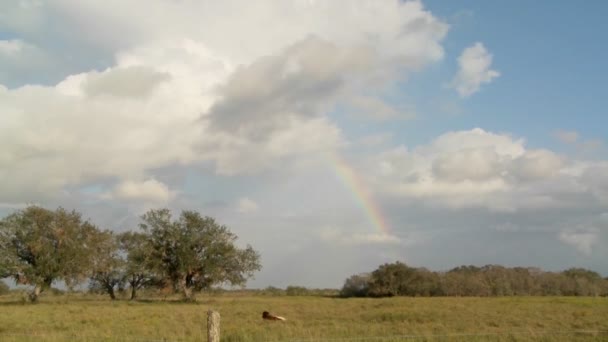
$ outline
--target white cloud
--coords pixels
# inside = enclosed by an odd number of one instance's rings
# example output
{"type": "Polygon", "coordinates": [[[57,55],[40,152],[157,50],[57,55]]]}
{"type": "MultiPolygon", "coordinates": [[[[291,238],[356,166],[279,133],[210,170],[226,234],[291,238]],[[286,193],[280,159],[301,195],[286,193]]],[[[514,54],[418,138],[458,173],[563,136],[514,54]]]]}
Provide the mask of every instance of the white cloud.
{"type": "Polygon", "coordinates": [[[110,69],[102,73],[94,72],[87,74],[86,80],[82,86],[85,93],[90,96],[98,96],[107,95],[123,97],[140,97],[149,95],[161,82],[166,81],[170,78],[169,74],[156,71],[150,68],[139,66],[130,66],[132,67],[110,69]]]}
{"type": "Polygon", "coordinates": [[[214,128],[219,129],[257,140],[282,127],[288,117],[314,117],[325,113],[331,103],[340,92],[349,78],[356,77],[356,74],[369,69],[372,58],[368,50],[339,48],[334,44],[315,37],[309,37],[289,47],[276,56],[262,58],[248,66],[237,69],[220,89],[221,99],[210,109],[209,118],[214,128]]]}
{"type": "Polygon", "coordinates": [[[14,56],[16,55],[23,50],[26,45],[25,44],[22,40],[14,39],[12,40],[0,40],[0,54],[7,56],[14,56]]]}
{"type": "Polygon", "coordinates": [[[240,199],[239,200],[237,204],[237,212],[245,214],[257,212],[259,208],[258,204],[254,201],[250,199],[245,197],[240,199]]]}
{"type": "Polygon", "coordinates": [[[320,237],[323,241],[347,245],[362,245],[379,244],[384,245],[401,244],[402,240],[396,236],[384,233],[362,233],[358,232],[352,233],[346,233],[338,229],[332,228],[326,228],[320,232],[320,237]]]}
{"type": "Polygon", "coordinates": [[[369,96],[354,96],[349,101],[349,111],[354,114],[363,117],[382,121],[392,119],[411,119],[415,117],[415,113],[412,109],[406,108],[400,108],[393,106],[378,98],[369,96]]]}
{"type": "Polygon", "coordinates": [[[452,87],[455,88],[461,97],[467,97],[479,91],[481,85],[489,83],[495,78],[500,76],[499,72],[495,70],[490,70],[493,57],[486,49],[482,43],[478,42],[472,46],[465,49],[458,59],[459,69],[451,84],[452,87]]]}
{"type": "Polygon", "coordinates": [[[363,137],[359,139],[358,143],[364,146],[372,147],[386,144],[390,142],[393,138],[393,134],[389,133],[380,133],[376,134],[371,134],[363,137]]]}
{"type": "Polygon", "coordinates": [[[558,237],[560,241],[571,246],[576,248],[579,252],[586,256],[590,256],[592,252],[592,246],[596,243],[598,238],[598,234],[596,230],[592,230],[588,231],[563,231],[559,233],[558,237]]]}
{"type": "Polygon", "coordinates": [[[46,73],[48,68],[52,65],[53,57],[39,47],[35,45],[20,39],[13,39],[11,40],[0,40],[0,84],[5,84],[10,85],[12,81],[18,78],[22,78],[26,80],[30,80],[34,79],[36,75],[46,73]]]}
{"type": "Polygon", "coordinates": [[[571,131],[559,130],[555,132],[554,131],[554,136],[559,140],[564,143],[571,144],[573,144],[577,142],[579,136],[578,132],[574,131],[571,131]]]}
{"type": "Polygon", "coordinates": [[[0,208],[7,209],[15,209],[15,210],[24,208],[28,206],[28,204],[24,203],[4,203],[0,202],[0,208]]]}
{"type": "MultiPolygon", "coordinates": [[[[108,67],[67,75],[54,86],[25,86],[12,89],[0,87],[0,112],[4,113],[0,127],[0,177],[11,181],[0,184],[0,200],[17,202],[57,197],[66,188],[150,178],[154,170],[173,166],[208,163],[220,174],[248,173],[279,166],[291,157],[315,154],[342,146],[345,142],[341,129],[326,116],[337,102],[345,101],[371,85],[379,89],[393,81],[396,75],[404,75],[443,58],[441,43],[448,27],[423,8],[420,2],[360,0],[308,3],[267,0],[246,4],[235,1],[168,2],[159,0],[125,2],[114,0],[105,2],[62,0],[28,7],[10,6],[5,9],[14,17],[30,18],[28,26],[6,19],[2,24],[27,40],[4,42],[3,51],[22,51],[28,38],[45,49],[45,53],[56,53],[48,41],[62,41],[75,62],[84,57],[91,66],[90,56],[78,54],[83,49],[115,57],[108,67]],[[146,6],[146,16],[133,17],[142,7],[146,6]],[[47,22],[57,23],[61,28],[48,29],[47,22]]],[[[386,108],[379,99],[368,100],[378,108],[386,108]]]]}
{"type": "Polygon", "coordinates": [[[138,200],[140,201],[158,203],[162,204],[168,202],[175,194],[171,191],[169,189],[167,185],[154,179],[150,179],[143,181],[129,181],[131,180],[124,181],[116,185],[111,192],[101,196],[110,199],[138,200]]]}
{"type": "Polygon", "coordinates": [[[573,164],[567,162],[565,158],[547,150],[526,149],[523,139],[514,139],[508,135],[489,132],[477,128],[468,131],[448,132],[438,137],[429,144],[416,147],[410,151],[404,147],[388,150],[375,160],[375,164],[379,166],[370,179],[379,191],[396,196],[408,198],[422,198],[427,202],[455,208],[468,207],[483,207],[501,211],[512,211],[521,208],[556,206],[564,205],[559,199],[562,193],[579,193],[584,190],[580,173],[573,175],[568,174],[573,164]]]}
{"type": "Polygon", "coordinates": [[[95,1],[63,0],[47,5],[53,8],[53,14],[60,16],[64,25],[80,27],[79,34],[89,42],[118,48],[138,42],[159,38],[170,39],[187,36],[198,41],[204,41],[209,48],[240,64],[245,64],[263,56],[270,55],[312,34],[326,40],[351,46],[364,45],[373,45],[387,57],[393,57],[411,65],[420,65],[442,57],[443,51],[438,43],[447,32],[447,25],[438,20],[425,10],[419,1],[404,2],[396,1],[379,2],[371,0],[315,2],[306,3],[299,1],[262,0],[244,5],[239,0],[171,2],[159,0],[131,1],[127,4],[119,0],[110,0],[102,3],[95,1]],[[135,21],[132,14],[141,10],[144,5],[146,9],[146,16],[139,16],[135,21]],[[200,25],[201,21],[205,23],[204,30],[200,25]]]}
{"type": "Polygon", "coordinates": [[[533,180],[539,180],[546,179],[557,174],[563,165],[562,158],[550,151],[546,150],[527,150],[525,154],[513,160],[508,171],[520,181],[533,180]]]}
{"type": "Polygon", "coordinates": [[[608,205],[608,162],[604,161],[601,162],[591,163],[587,165],[581,175],[580,174],[581,181],[587,188],[590,193],[594,195],[597,199],[603,203],[603,204],[608,205]]]}

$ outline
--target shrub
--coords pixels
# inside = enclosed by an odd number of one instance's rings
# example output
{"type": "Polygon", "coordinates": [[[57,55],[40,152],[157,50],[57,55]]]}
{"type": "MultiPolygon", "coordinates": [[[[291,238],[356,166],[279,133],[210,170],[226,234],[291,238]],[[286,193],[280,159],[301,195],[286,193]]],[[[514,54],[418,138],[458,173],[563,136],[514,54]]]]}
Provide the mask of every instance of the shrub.
{"type": "Polygon", "coordinates": [[[361,274],[357,275],[354,275],[348,278],[345,282],[340,292],[340,297],[364,297],[368,296],[369,292],[370,282],[371,278],[370,274],[361,274]]]}
{"type": "Polygon", "coordinates": [[[4,295],[9,293],[10,292],[10,288],[9,287],[4,281],[0,280],[0,295],[4,295]]]}
{"type": "Polygon", "coordinates": [[[301,296],[308,295],[310,294],[308,289],[304,287],[298,286],[288,286],[286,289],[286,295],[291,296],[301,296]]]}

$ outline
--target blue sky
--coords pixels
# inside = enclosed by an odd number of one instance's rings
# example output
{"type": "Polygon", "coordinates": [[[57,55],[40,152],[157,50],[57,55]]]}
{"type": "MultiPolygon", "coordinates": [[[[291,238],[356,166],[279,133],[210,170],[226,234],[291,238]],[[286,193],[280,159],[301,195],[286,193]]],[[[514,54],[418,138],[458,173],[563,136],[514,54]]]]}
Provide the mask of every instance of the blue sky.
{"type": "MultiPolygon", "coordinates": [[[[577,4],[569,2],[498,2],[464,1],[452,2],[430,1],[425,3],[430,10],[453,25],[444,45],[447,56],[457,56],[463,48],[475,41],[482,41],[493,54],[496,67],[502,73],[499,80],[476,95],[459,103],[466,115],[460,115],[439,130],[449,129],[455,126],[463,128],[477,126],[496,131],[506,131],[525,137],[531,145],[556,148],[563,148],[551,135],[556,130],[573,130],[590,139],[602,139],[606,137],[606,90],[602,85],[608,72],[608,64],[601,62],[608,57],[608,52],[601,42],[608,25],[602,16],[608,8],[606,2],[594,1],[577,4]]],[[[437,84],[456,71],[454,60],[447,59],[444,64],[431,70],[432,82],[422,74],[420,82],[426,82],[421,90],[414,81],[406,89],[415,93],[426,103],[433,101],[429,94],[438,93],[437,84]]],[[[454,102],[454,94],[447,92],[442,96],[451,97],[454,102]]]]}
{"type": "Polygon", "coordinates": [[[0,176],[0,214],[7,214],[30,203],[77,209],[101,227],[120,231],[136,229],[140,214],[151,208],[195,209],[228,225],[241,239],[260,251],[264,268],[249,285],[253,287],[298,285],[318,287],[339,287],[348,275],[372,270],[382,263],[397,260],[442,271],[461,264],[537,266],[552,270],[581,265],[608,275],[608,158],[606,122],[608,51],[603,43],[608,26],[604,18],[608,6],[604,1],[570,2],[407,1],[265,0],[257,2],[169,1],[18,1],[0,3],[0,176]],[[333,154],[347,161],[389,224],[390,234],[377,229],[360,205],[361,201],[328,160],[333,154]]]}

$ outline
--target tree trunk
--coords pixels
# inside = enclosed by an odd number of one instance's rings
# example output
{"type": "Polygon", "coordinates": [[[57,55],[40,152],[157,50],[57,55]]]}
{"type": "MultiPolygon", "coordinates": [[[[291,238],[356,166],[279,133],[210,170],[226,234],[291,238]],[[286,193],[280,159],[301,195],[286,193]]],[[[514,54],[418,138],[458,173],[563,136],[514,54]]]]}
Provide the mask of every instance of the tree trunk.
{"type": "Polygon", "coordinates": [[[184,297],[184,300],[189,302],[191,301],[195,301],[194,297],[193,296],[193,288],[189,285],[187,280],[187,276],[186,276],[181,280],[180,281],[180,285],[182,288],[183,293],[184,297]]]}
{"type": "Polygon", "coordinates": [[[110,285],[108,285],[107,284],[106,289],[111,298],[111,300],[115,300],[116,298],[114,290],[114,287],[110,285]]]}
{"type": "Polygon", "coordinates": [[[36,303],[38,300],[39,296],[42,291],[42,285],[38,284],[36,284],[32,292],[30,292],[29,296],[30,300],[32,303],[36,303]]]}
{"type": "Polygon", "coordinates": [[[135,300],[137,297],[137,288],[135,284],[133,283],[130,284],[131,290],[130,300],[135,300]]]}

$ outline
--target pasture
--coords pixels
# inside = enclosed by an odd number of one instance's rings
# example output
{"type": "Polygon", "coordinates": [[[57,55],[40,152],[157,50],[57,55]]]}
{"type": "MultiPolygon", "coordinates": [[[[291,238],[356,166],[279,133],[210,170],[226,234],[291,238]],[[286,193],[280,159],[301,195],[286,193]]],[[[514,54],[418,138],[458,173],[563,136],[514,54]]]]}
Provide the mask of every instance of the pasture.
{"type": "Polygon", "coordinates": [[[199,295],[197,303],[185,303],[169,299],[154,299],[131,302],[121,300],[112,302],[107,297],[77,294],[54,296],[46,294],[37,305],[22,303],[16,295],[0,297],[0,341],[14,342],[35,341],[205,341],[206,311],[213,308],[221,313],[222,341],[475,341],[608,341],[608,297],[562,297],[424,298],[355,298],[347,299],[311,296],[269,296],[233,293],[226,294],[199,295]],[[287,322],[262,321],[261,314],[266,310],[287,317],[287,322]]]}

